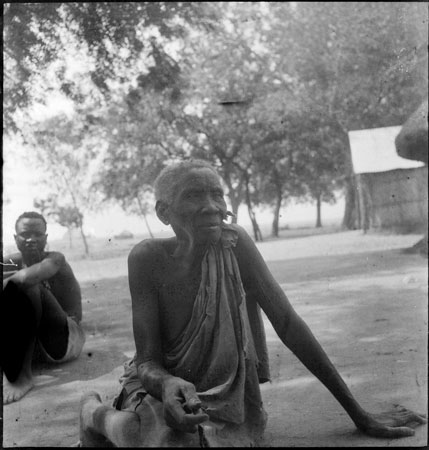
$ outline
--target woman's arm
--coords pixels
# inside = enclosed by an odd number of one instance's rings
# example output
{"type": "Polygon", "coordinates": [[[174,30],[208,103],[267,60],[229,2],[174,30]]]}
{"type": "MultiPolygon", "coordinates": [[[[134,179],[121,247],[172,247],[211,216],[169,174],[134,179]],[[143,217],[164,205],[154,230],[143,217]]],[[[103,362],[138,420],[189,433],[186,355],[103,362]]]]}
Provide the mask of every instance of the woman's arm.
{"type": "Polygon", "coordinates": [[[407,410],[393,411],[377,417],[363,410],[353,396],[342,378],[309,328],[295,311],[280,286],[273,277],[251,238],[242,228],[238,227],[239,237],[236,249],[236,253],[244,286],[247,293],[256,299],[272,324],[280,339],[298,358],[327,388],[344,408],[358,428],[371,435],[382,437],[398,437],[413,434],[413,429],[404,426],[412,422],[424,423],[424,418],[420,415],[407,410]]]}

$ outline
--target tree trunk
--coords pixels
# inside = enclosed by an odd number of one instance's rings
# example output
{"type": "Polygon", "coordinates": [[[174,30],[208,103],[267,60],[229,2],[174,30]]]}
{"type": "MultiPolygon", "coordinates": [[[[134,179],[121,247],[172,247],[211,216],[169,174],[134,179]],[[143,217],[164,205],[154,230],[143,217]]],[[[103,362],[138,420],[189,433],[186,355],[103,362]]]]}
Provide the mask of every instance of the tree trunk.
{"type": "MultiPolygon", "coordinates": [[[[279,222],[281,206],[283,200],[284,176],[281,174],[276,166],[274,166],[271,175],[272,181],[275,187],[276,195],[276,200],[274,210],[274,214],[272,226],[272,236],[277,238],[279,235],[279,222]]],[[[292,154],[290,150],[289,152],[288,165],[289,169],[292,165],[292,154]]]]}
{"type": "Polygon", "coordinates": [[[369,196],[367,192],[366,181],[361,173],[356,176],[357,197],[358,213],[359,211],[358,220],[359,228],[363,229],[363,233],[366,233],[370,227],[371,208],[369,200],[369,196]]]}
{"type": "Polygon", "coordinates": [[[240,202],[236,196],[234,196],[230,195],[229,198],[230,198],[231,206],[232,211],[231,211],[234,215],[231,220],[233,224],[234,223],[237,223],[238,213],[240,202]]]}
{"type": "Polygon", "coordinates": [[[85,255],[89,256],[89,247],[87,242],[86,237],[83,230],[83,220],[80,220],[79,223],[79,228],[82,239],[84,245],[85,251],[85,255]]]}
{"type": "Polygon", "coordinates": [[[279,235],[279,222],[280,212],[282,200],[282,196],[281,192],[277,192],[277,196],[275,205],[274,210],[274,215],[272,225],[272,234],[271,232],[272,237],[276,237],[276,239],[279,235]]]}
{"type": "Polygon", "coordinates": [[[147,218],[147,215],[145,214],[143,214],[144,219],[146,226],[147,229],[149,233],[151,238],[153,239],[154,237],[149,225],[147,218]]]}
{"type": "Polygon", "coordinates": [[[138,204],[140,212],[143,216],[145,223],[147,229],[149,233],[151,238],[154,238],[153,234],[151,230],[148,222],[146,213],[145,208],[144,208],[138,195],[136,197],[138,204]]]}
{"type": "Polygon", "coordinates": [[[262,234],[256,219],[256,216],[251,206],[251,205],[248,204],[248,211],[249,215],[252,225],[255,241],[258,241],[262,242],[263,240],[262,234]]]}
{"type": "Polygon", "coordinates": [[[249,187],[248,176],[246,173],[245,178],[245,193],[246,203],[248,208],[248,212],[251,222],[253,230],[255,241],[263,241],[262,234],[260,230],[259,226],[257,222],[255,213],[254,213],[251,201],[249,187]]]}
{"type": "Polygon", "coordinates": [[[358,222],[359,216],[357,196],[356,189],[356,182],[353,174],[350,174],[346,182],[345,205],[345,209],[343,218],[342,227],[351,230],[359,228],[358,222]]]}
{"type": "Polygon", "coordinates": [[[356,184],[351,155],[350,143],[348,135],[348,127],[337,114],[334,113],[333,117],[337,125],[339,133],[339,136],[343,142],[343,148],[345,160],[345,165],[346,181],[345,185],[346,189],[345,196],[345,209],[342,224],[342,228],[351,230],[359,228],[360,220],[360,215],[356,184]]]}
{"type": "MultiPolygon", "coordinates": [[[[70,189],[70,193],[72,198],[73,204],[79,216],[78,226],[80,230],[81,235],[85,250],[85,255],[88,256],[89,254],[89,247],[83,229],[83,216],[78,207],[78,204],[76,198],[72,189],[70,189]]],[[[66,183],[67,187],[69,187],[69,182],[63,174],[63,177],[66,183]]]]}
{"type": "Polygon", "coordinates": [[[228,188],[228,196],[230,200],[232,211],[234,215],[232,218],[232,223],[237,223],[239,206],[240,206],[241,200],[242,187],[240,186],[239,185],[238,189],[234,189],[230,180],[228,176],[224,176],[224,180],[228,188]]]}
{"type": "Polygon", "coordinates": [[[321,195],[320,193],[316,195],[316,201],[317,213],[316,228],[318,228],[322,227],[321,218],[321,195]]]}

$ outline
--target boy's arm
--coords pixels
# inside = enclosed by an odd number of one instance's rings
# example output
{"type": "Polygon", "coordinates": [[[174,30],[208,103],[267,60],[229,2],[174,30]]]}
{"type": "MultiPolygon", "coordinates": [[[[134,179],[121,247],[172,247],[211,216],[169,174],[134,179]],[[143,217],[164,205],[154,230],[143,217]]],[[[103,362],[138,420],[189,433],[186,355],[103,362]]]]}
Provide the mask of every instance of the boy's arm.
{"type": "Polygon", "coordinates": [[[15,269],[17,270],[7,270],[3,269],[3,281],[5,281],[13,275],[19,270],[15,269]]]}
{"type": "Polygon", "coordinates": [[[13,280],[22,285],[31,286],[49,279],[57,273],[65,262],[64,255],[58,252],[51,252],[40,262],[28,267],[26,267],[18,271],[11,276],[8,281],[13,280]]]}
{"type": "Polygon", "coordinates": [[[68,315],[73,318],[79,323],[82,319],[82,300],[81,289],[78,281],[75,276],[71,267],[67,261],[65,261],[61,268],[61,275],[57,279],[57,285],[56,290],[58,293],[58,289],[63,289],[69,295],[62,296],[62,300],[61,303],[64,310],[68,315]]]}
{"type": "Polygon", "coordinates": [[[358,428],[370,435],[378,437],[399,437],[413,435],[415,431],[406,426],[412,422],[425,423],[423,416],[404,409],[376,416],[369,413],[362,409],[352,395],[349,389],[309,328],[294,310],[280,286],[273,277],[252,240],[244,230],[238,227],[239,237],[236,252],[239,263],[242,278],[247,292],[255,297],[271,322],[277,334],[283,342],[300,360],[331,392],[347,412],[358,428]]]}
{"type": "Polygon", "coordinates": [[[173,428],[188,432],[196,432],[196,425],[208,419],[208,415],[198,412],[201,404],[194,385],[168,372],[163,366],[159,311],[158,306],[158,292],[155,278],[163,268],[158,262],[150,243],[144,242],[135,247],[130,254],[128,260],[129,283],[132,300],[132,311],[133,329],[136,348],[136,365],[139,378],[146,391],[164,404],[164,415],[167,425],[173,428]],[[185,404],[189,411],[184,409],[185,404]]]}

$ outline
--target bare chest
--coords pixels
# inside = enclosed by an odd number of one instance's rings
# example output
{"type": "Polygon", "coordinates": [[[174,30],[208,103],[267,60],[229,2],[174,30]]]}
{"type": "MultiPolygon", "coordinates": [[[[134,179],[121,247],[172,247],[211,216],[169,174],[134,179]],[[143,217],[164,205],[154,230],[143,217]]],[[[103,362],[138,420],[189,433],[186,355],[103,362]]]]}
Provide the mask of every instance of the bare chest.
{"type": "Polygon", "coordinates": [[[199,273],[191,276],[187,276],[170,280],[166,280],[160,285],[158,301],[162,336],[169,342],[175,339],[185,328],[191,317],[196,297],[199,289],[201,277],[199,273]]]}

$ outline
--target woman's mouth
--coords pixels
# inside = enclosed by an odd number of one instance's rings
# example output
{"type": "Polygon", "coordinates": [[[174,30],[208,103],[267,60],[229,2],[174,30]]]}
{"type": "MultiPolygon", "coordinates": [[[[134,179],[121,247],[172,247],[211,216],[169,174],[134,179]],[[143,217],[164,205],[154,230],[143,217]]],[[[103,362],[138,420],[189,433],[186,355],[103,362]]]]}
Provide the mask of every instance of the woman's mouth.
{"type": "Polygon", "coordinates": [[[212,230],[217,230],[220,225],[221,224],[203,224],[198,226],[199,229],[211,231],[212,230]]]}
{"type": "Polygon", "coordinates": [[[194,221],[196,228],[206,230],[215,230],[221,225],[222,221],[218,214],[211,214],[209,215],[203,216],[194,221]]]}

